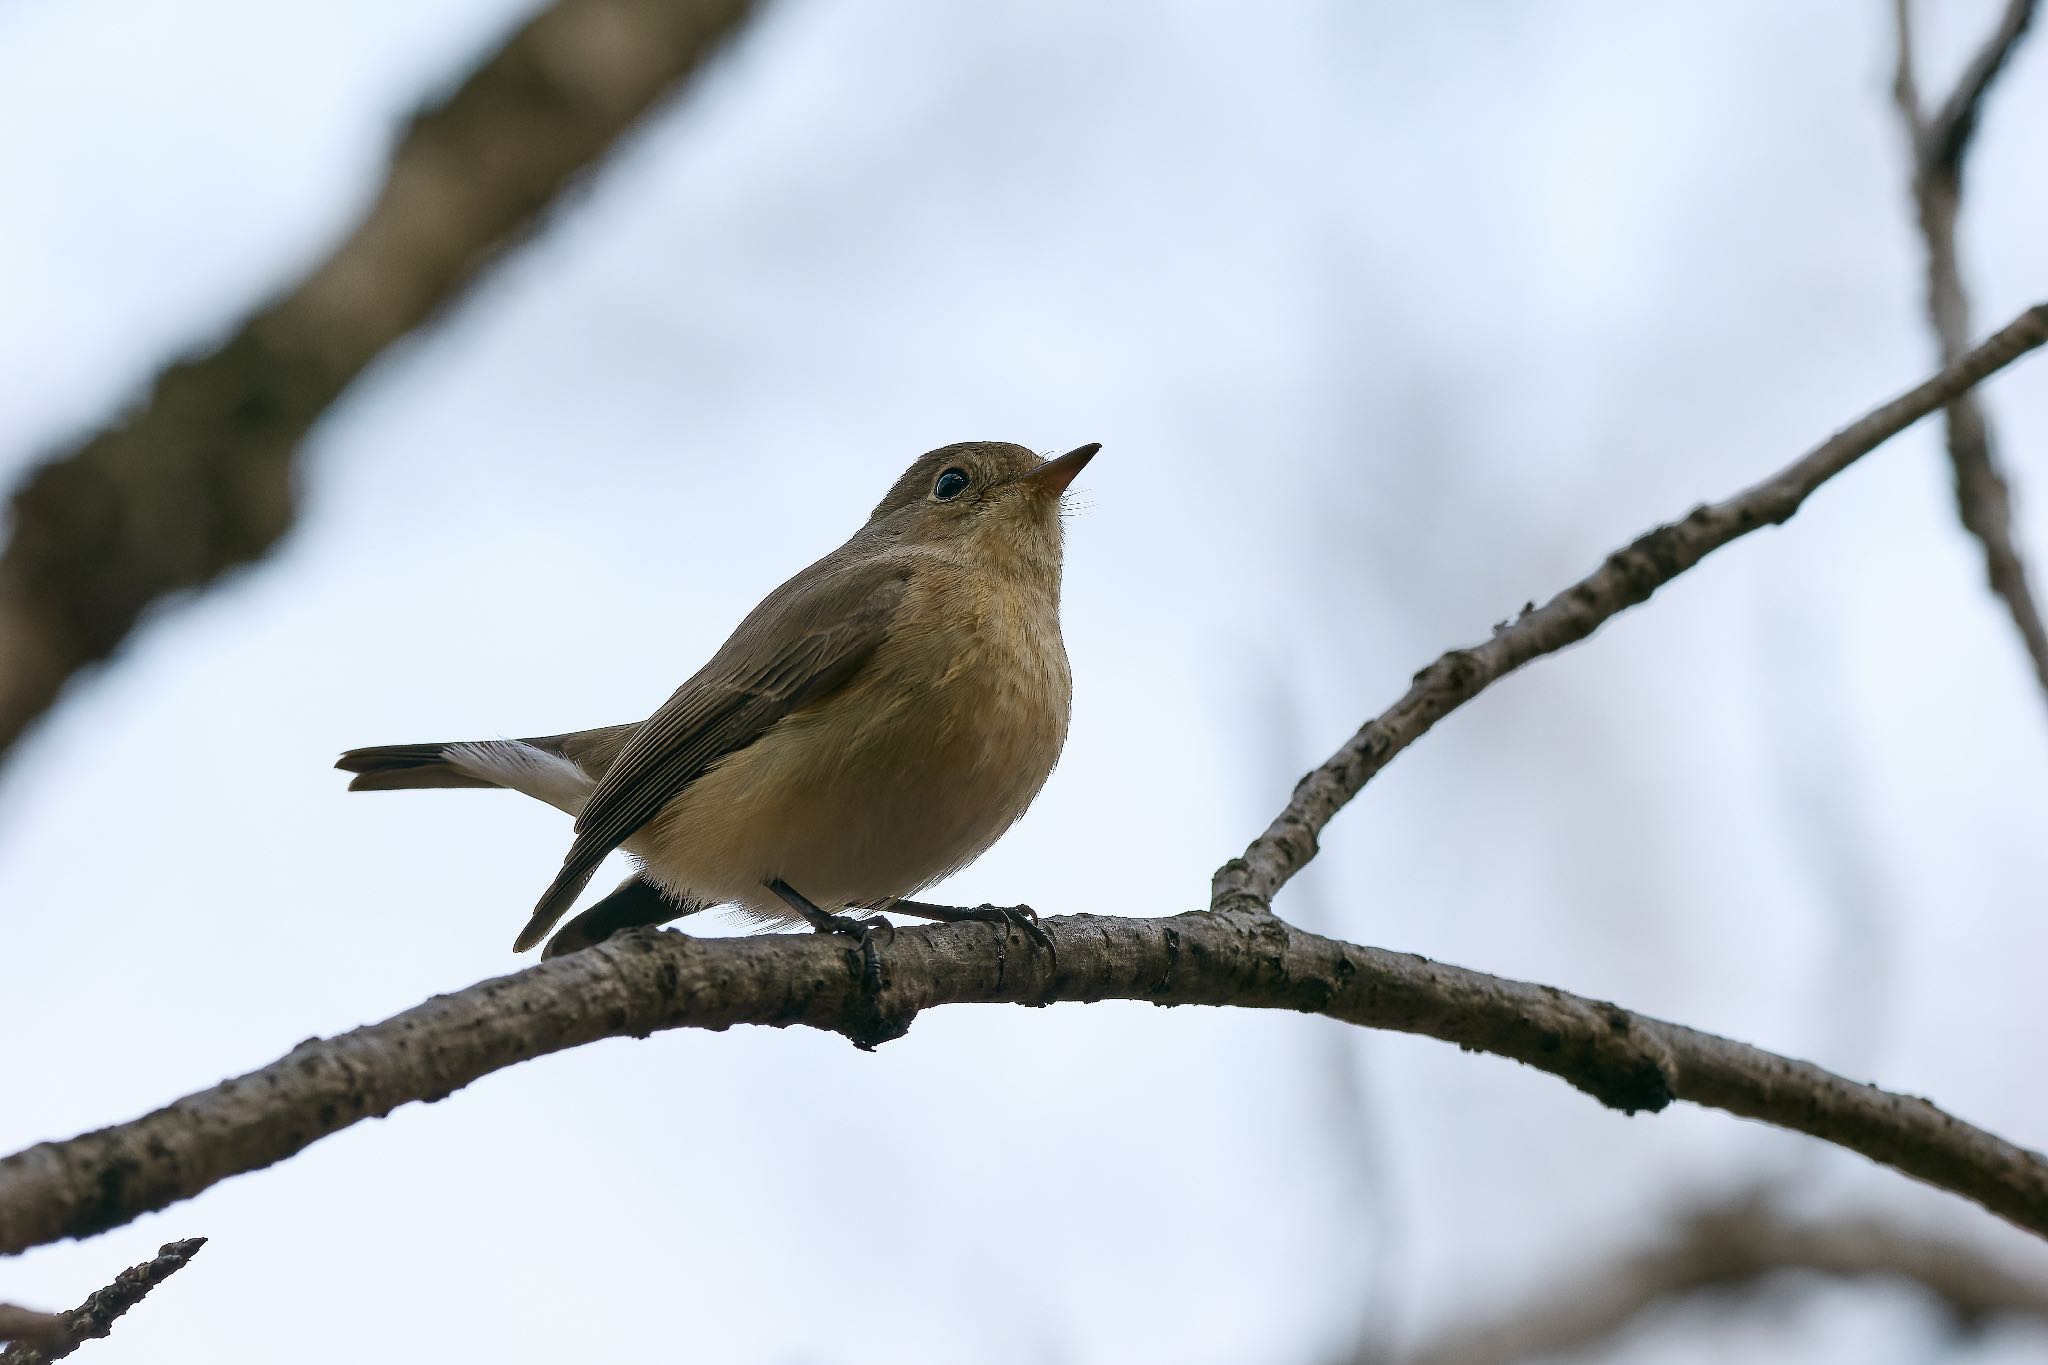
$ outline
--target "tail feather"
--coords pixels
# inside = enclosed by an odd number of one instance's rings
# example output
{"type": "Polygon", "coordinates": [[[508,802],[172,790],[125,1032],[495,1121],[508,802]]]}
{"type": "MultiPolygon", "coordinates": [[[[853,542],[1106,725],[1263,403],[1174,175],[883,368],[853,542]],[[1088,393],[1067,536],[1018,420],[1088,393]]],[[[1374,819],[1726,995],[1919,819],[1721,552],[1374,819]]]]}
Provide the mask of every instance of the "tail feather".
{"type": "MultiPolygon", "coordinates": [[[[335,767],[355,774],[349,790],[368,791],[431,788],[507,788],[535,798],[573,815],[579,815],[596,782],[586,760],[602,771],[630,726],[526,740],[496,740],[375,746],[346,751],[335,767]]],[[[574,904],[603,857],[577,844],[515,942],[514,952],[535,946],[574,904]]]]}
{"type": "Polygon", "coordinates": [[[575,902],[596,871],[595,864],[579,866],[573,860],[566,863],[537,904],[528,921],[514,941],[513,949],[515,953],[525,952],[540,942],[575,902]]]}
{"type": "Polygon", "coordinates": [[[365,747],[347,751],[335,762],[338,769],[356,774],[348,786],[350,791],[376,791],[439,788],[489,788],[501,785],[454,766],[448,759],[449,744],[425,743],[365,747]]]}

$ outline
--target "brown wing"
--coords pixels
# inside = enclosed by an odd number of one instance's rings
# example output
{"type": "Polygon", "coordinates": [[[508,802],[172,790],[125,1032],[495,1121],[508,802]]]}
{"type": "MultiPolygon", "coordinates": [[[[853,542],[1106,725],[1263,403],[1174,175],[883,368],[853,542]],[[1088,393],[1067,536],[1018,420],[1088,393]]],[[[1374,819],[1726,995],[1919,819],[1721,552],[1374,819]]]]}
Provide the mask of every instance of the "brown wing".
{"type": "Polygon", "coordinates": [[[844,685],[872,655],[908,583],[909,564],[892,559],[845,567],[827,557],[780,587],[755,609],[709,663],[634,732],[593,791],[577,823],[575,839],[558,874],[514,943],[514,952],[536,944],[575,900],[600,862],[720,759],[756,740],[788,714],[844,685]]]}

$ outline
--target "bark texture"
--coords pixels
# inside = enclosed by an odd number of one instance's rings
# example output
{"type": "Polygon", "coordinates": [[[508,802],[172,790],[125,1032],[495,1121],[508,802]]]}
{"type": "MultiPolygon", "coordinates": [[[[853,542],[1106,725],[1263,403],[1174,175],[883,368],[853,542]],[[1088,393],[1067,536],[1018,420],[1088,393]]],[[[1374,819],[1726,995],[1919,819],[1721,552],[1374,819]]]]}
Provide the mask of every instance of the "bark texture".
{"type": "Polygon", "coordinates": [[[919,1011],[950,1004],[1122,1000],[1296,1010],[1363,1026],[1430,1036],[1542,1069],[1623,1112],[1658,1111],[1678,1098],[1812,1135],[1970,1199],[2017,1224],[2048,1236],[2048,1161],[1914,1098],[1845,1079],[1813,1065],[1570,993],[1309,934],[1268,913],[1241,910],[1145,919],[1075,915],[1045,921],[1055,952],[1039,951],[1022,932],[978,923],[902,930],[878,949],[882,990],[869,992],[862,952],[812,934],[700,941],[674,931],[636,930],[585,950],[433,1000],[383,1022],[301,1045],[278,1061],[122,1125],[30,1148],[0,1161],[0,1254],[104,1230],[291,1155],[330,1133],[412,1102],[439,1100],[493,1070],[588,1042],[681,1027],[721,1030],[737,1024],[800,1025],[840,1033],[867,1048],[904,1034],[919,1011]]]}
{"type": "Polygon", "coordinates": [[[86,1341],[107,1336],[113,1323],[167,1278],[185,1266],[207,1240],[202,1237],[163,1245],[156,1258],[125,1270],[111,1284],[89,1296],[81,1306],[64,1314],[31,1314],[40,1322],[15,1321],[13,1344],[0,1351],[0,1365],[41,1365],[68,1356],[86,1341]]]}
{"type": "Polygon", "coordinates": [[[302,437],[356,376],[390,345],[449,305],[642,116],[702,63],[749,12],[750,0],[559,0],[508,41],[442,105],[417,115],[396,149],[381,193],[360,223],[324,263],[210,354],[169,367],[141,407],[86,442],[41,464],[13,497],[11,539],[0,557],[0,756],[49,707],[70,677],[112,655],[150,604],[261,557],[293,524],[293,460],[302,437]]]}

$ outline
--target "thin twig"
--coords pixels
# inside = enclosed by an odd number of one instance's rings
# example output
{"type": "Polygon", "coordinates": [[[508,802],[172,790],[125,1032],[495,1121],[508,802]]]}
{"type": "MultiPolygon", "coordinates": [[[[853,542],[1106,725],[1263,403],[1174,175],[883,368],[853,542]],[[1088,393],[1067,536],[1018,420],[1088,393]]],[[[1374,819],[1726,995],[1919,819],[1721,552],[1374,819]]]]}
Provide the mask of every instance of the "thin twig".
{"type": "Polygon", "coordinates": [[[114,1322],[151,1292],[159,1284],[185,1266],[208,1239],[196,1238],[163,1245],[154,1259],[122,1271],[113,1283],[91,1294],[80,1307],[64,1314],[38,1316],[51,1319],[46,1331],[34,1337],[22,1336],[0,1353],[0,1365],[40,1365],[66,1357],[85,1341],[108,1336],[114,1322]]]}
{"type": "MultiPolygon", "coordinates": [[[[1996,30],[1966,68],[1956,88],[1931,120],[1924,113],[1914,65],[1910,0],[1895,0],[1897,59],[1893,93],[1903,123],[1912,164],[1912,194],[1926,250],[1926,306],[1944,364],[1963,352],[1970,331],[1969,300],[1962,281],[1957,235],[1963,169],[1985,95],[2032,21],[2037,0],[2010,0],[1996,30]]],[[[2010,487],[1997,458],[1981,403],[1967,393],[1948,406],[1946,436],[1960,521],[1983,548],[1988,584],[2012,617],[2044,692],[2048,694],[2048,635],[2013,533],[2010,487]]]]}
{"type": "Polygon", "coordinates": [[[1024,937],[999,952],[1008,929],[981,923],[900,930],[880,950],[883,989],[871,995],[861,953],[804,934],[710,941],[642,930],[468,989],[333,1039],[307,1042],[277,1062],[130,1122],[0,1159],[0,1254],[104,1230],[290,1156],[330,1133],[412,1102],[440,1099],[491,1071],[597,1039],[747,1023],[829,1029],[870,1047],[902,1034],[919,1011],[944,1004],[1130,1000],[1299,1010],[1358,1025],[1428,1035],[1544,1069],[1622,1111],[1656,1111],[1678,1098],[1820,1137],[1974,1201],[2021,1226],[2048,1236],[2048,1160],[1950,1116],[1926,1101],[1851,1082],[1813,1065],[1544,986],[1522,983],[1308,934],[1271,915],[1266,898],[1313,853],[1316,831],[1392,754],[1499,675],[1579,639],[1731,539],[1789,517],[1813,488],[1898,431],[2048,340],[2048,305],[2039,305],[1941,373],[1837,434],[1773,478],[1641,538],[1570,590],[1473,649],[1454,651],[1423,671],[1413,692],[1298,787],[1286,815],[1216,878],[1246,888],[1213,909],[1161,920],[1070,916],[1045,923],[1058,953],[1031,953],[1024,937]]]}
{"type": "Polygon", "coordinates": [[[1664,1241],[1597,1261],[1563,1275],[1515,1304],[1462,1324],[1401,1357],[1405,1365],[1513,1365],[1517,1362],[1573,1355],[1600,1348],[1653,1313],[1692,1297],[1758,1291],[1799,1274],[1843,1281],[1888,1281],[1917,1287],[1945,1312],[1960,1331],[2004,1317],[2048,1328],[2048,1266],[2026,1267],[1967,1242],[1916,1229],[1879,1216],[1795,1219],[1754,1198],[1743,1198],[1697,1211],[1681,1219],[1664,1241]]]}
{"type": "Polygon", "coordinates": [[[1212,908],[1267,907],[1275,893],[1316,854],[1321,829],[1390,761],[1449,713],[1510,672],[1535,659],[1583,640],[1611,617],[1639,603],[1709,554],[1753,530],[1788,520],[1817,487],[1908,425],[1969,391],[1986,377],[2048,339],[2048,304],[2037,304],[1981,345],[1952,361],[1936,376],[1843,429],[1780,472],[1720,503],[1700,506],[1682,520],[1659,527],[1607,558],[1599,568],[1539,607],[1529,607],[1482,644],[1450,651],[1418,673],[1408,691],[1297,785],[1286,808],[1244,853],[1219,869],[1212,883],[1212,908]]]}
{"type": "Polygon", "coordinates": [[[248,318],[217,351],[166,368],[143,405],[79,447],[52,455],[29,476],[12,501],[12,536],[0,558],[0,757],[4,755],[74,675],[112,655],[150,604],[261,558],[293,523],[293,466],[301,439],[351,382],[394,343],[450,306],[652,107],[705,62],[750,11],[752,0],[556,0],[504,43],[447,101],[416,116],[393,154],[381,194],[334,253],[277,301],[248,318]]]}
{"type": "MultiPolygon", "coordinates": [[[[1920,141],[1918,155],[1926,164],[1958,171],[1976,127],[1984,97],[2033,21],[2038,0],[2009,0],[1996,29],[1965,68],[1955,88],[1933,117],[1917,130],[1920,141]]],[[[1902,71],[1911,61],[1905,50],[1911,35],[1903,19],[1899,30],[1902,71]]],[[[1911,115],[1917,124],[1920,120],[1917,103],[1911,115]]]]}

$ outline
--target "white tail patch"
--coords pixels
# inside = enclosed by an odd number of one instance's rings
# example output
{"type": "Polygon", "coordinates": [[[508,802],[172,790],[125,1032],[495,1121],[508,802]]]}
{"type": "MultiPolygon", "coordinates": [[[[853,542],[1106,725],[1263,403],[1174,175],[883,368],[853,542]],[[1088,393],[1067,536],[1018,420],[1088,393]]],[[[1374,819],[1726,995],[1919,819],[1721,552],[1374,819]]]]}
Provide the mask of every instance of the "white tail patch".
{"type": "Polygon", "coordinates": [[[455,743],[445,746],[445,761],[469,775],[527,795],[576,817],[581,813],[595,784],[592,778],[571,760],[516,740],[499,740],[455,743]]]}

